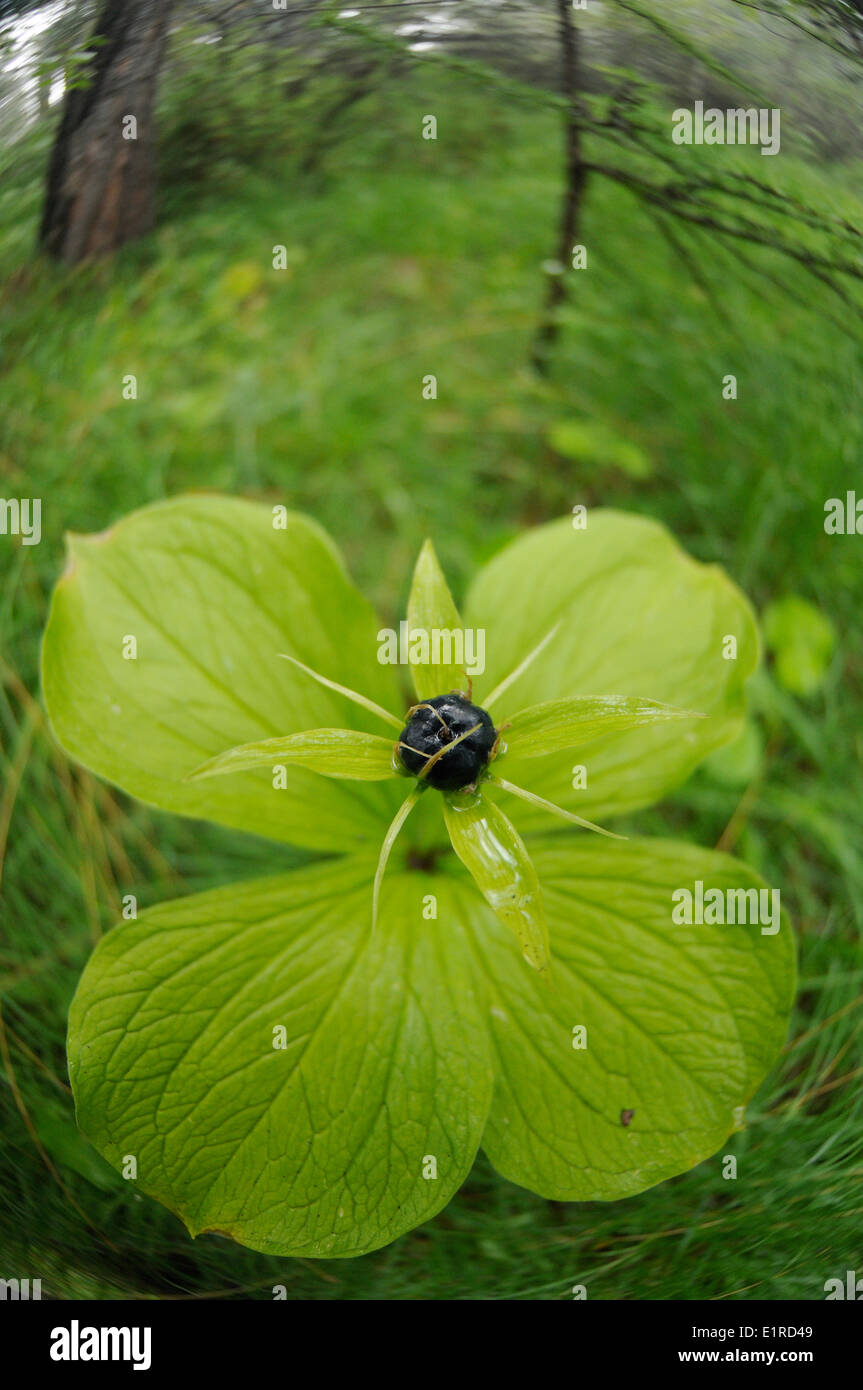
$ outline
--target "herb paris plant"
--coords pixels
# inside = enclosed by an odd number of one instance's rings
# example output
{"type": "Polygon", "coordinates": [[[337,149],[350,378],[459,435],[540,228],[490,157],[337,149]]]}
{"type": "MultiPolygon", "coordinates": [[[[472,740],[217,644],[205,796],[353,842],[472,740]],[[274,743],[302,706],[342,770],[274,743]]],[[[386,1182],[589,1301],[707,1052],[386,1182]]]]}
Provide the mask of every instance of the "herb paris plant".
{"type": "MultiPolygon", "coordinates": [[[[375,781],[413,773],[417,784],[401,804],[384,838],[375,876],[372,921],[376,923],[380,885],[395,840],[421,793],[432,787],[447,793],[443,814],[452,846],[501,920],[515,931],[527,963],[542,973],[548,970],[548,938],[539,885],[530,857],[516,829],[482,791],[486,783],[512,793],[579,826],[619,839],[588,821],[491,773],[488,765],[509,747],[501,742],[504,729],[515,749],[528,757],[577,746],[607,733],[669,718],[700,717],[647,699],[577,696],[531,707],[496,731],[487,710],[472,703],[472,682],[460,668],[419,659],[410,663],[419,703],[411,706],[394,748],[387,740],[345,729],[318,729],[228,749],[190,775],[194,778],[224,774],[287,760],[328,776],[375,781]],[[428,689],[443,679],[467,681],[470,689],[431,697],[428,689]]],[[[418,559],[409,602],[408,633],[448,633],[450,654],[462,624],[429,541],[418,559]]],[[[350,691],[288,656],[305,673],[398,728],[403,721],[357,692],[350,691]]],[[[489,707],[525,672],[554,636],[552,631],[484,700],[489,707]]]]}
{"type": "MultiPolygon", "coordinates": [[[[758,639],[748,604],[719,570],[689,561],[660,526],[622,513],[594,512],[584,532],[560,521],[516,540],[474,582],[463,621],[486,631],[489,665],[475,699],[458,667],[412,665],[416,702],[405,716],[397,669],[377,661],[376,624],[326,536],[308,519],[240,501],[202,495],[146,507],[101,536],[70,539],[70,564],[56,590],[43,653],[45,697],[57,736],[72,755],[134,795],[160,806],[339,856],[284,875],[169,902],[117,927],[99,944],[81,980],[70,1014],[69,1065],[81,1129],[116,1167],[134,1156],[139,1186],[179,1213],[192,1233],[214,1229],[269,1253],[346,1257],[381,1246],[442,1208],[466,1176],[479,1145],[509,1179],[557,1200],[609,1199],[635,1193],[708,1157],[742,1121],[743,1109],[781,1047],[795,978],[789,924],[767,936],[756,926],[674,925],[671,894],[679,887],[752,888],[760,882],[742,863],[681,843],[584,838],[552,821],[632,811],[666,792],[740,727],[745,679],[757,663],[758,639]],[[496,803],[501,792],[518,794],[519,832],[496,803]],[[136,659],[123,659],[127,637],[136,637],[136,659]]],[[[420,555],[407,608],[410,630],[462,627],[430,546],[420,555]]]]}

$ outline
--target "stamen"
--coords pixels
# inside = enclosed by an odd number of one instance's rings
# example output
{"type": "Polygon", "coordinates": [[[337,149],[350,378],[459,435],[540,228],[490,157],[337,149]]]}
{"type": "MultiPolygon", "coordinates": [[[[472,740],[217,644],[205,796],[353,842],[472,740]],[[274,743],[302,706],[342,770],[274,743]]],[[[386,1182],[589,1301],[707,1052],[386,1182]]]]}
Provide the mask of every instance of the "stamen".
{"type": "Polygon", "coordinates": [[[445,745],[437,752],[429,758],[421,771],[418,775],[418,780],[425,778],[428,772],[440,758],[482,727],[481,723],[478,723],[462,733],[445,745]]]}
{"type": "Polygon", "coordinates": [[[346,697],[401,731],[403,721],[390,713],[366,697],[325,677],[304,664],[290,654],[278,653],[280,657],[291,662],[324,686],[346,697]]]}
{"type": "Polygon", "coordinates": [[[372,932],[376,929],[380,890],[385,870],[391,850],[400,831],[410,812],[426,788],[418,783],[413,788],[395,815],[386,833],[381,848],[373,888],[372,932]]]}
{"type": "Polygon", "coordinates": [[[407,712],[407,721],[420,709],[430,709],[439,720],[448,733],[450,732],[449,726],[437,708],[427,701],[411,706],[407,712]]]}
{"type": "Polygon", "coordinates": [[[574,814],[539,796],[515,785],[504,779],[489,774],[485,780],[503,790],[520,797],[529,803],[548,811],[582,827],[607,837],[626,841],[628,837],[607,830],[574,814]]]}
{"type": "Polygon", "coordinates": [[[482,701],[482,707],[487,710],[528,668],[549,643],[559,630],[561,624],[557,623],[541,641],[505,679],[486,697],[482,701]]]}

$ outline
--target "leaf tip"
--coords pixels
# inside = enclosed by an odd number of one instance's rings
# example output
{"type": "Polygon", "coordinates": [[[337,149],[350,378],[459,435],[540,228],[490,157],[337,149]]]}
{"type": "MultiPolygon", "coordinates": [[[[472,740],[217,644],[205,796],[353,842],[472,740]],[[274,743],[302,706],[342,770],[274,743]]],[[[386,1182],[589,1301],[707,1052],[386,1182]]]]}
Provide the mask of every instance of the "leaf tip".
{"type": "Polygon", "coordinates": [[[541,956],[523,949],[522,954],[524,960],[546,986],[551,986],[551,976],[550,959],[544,952],[541,956]]]}
{"type": "Polygon", "coordinates": [[[58,581],[60,584],[70,581],[74,576],[77,569],[78,558],[75,549],[74,543],[77,539],[74,533],[67,532],[65,536],[66,552],[66,558],[65,565],[58,581]]]}

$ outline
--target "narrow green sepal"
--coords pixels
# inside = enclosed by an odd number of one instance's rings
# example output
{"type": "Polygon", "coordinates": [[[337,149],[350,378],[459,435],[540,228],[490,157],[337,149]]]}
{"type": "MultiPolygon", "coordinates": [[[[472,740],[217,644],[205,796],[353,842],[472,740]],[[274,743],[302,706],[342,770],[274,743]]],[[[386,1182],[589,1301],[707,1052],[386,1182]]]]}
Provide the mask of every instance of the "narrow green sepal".
{"type": "Polygon", "coordinates": [[[326,776],[351,780],[378,781],[397,775],[393,742],[379,736],[351,730],[323,728],[245,744],[229,749],[206,762],[186,776],[190,781],[281,763],[297,765],[326,776]]]}

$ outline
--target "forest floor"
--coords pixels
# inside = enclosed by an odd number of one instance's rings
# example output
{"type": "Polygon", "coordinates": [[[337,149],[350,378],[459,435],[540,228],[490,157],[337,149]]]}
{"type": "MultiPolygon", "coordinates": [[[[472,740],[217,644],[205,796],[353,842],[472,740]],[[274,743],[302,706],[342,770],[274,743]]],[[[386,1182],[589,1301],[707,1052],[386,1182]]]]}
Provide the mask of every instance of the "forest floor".
{"type": "MultiPolygon", "coordinates": [[[[193,160],[178,110],[165,113],[161,226],[110,264],[67,272],[32,258],[48,135],[41,130],[7,152],[0,201],[0,270],[4,276],[0,474],[5,495],[43,497],[43,544],[3,549],[0,633],[0,863],[3,872],[2,1191],[12,1194],[21,1270],[37,1266],[60,1297],[269,1296],[278,1282],[292,1299],[557,1299],[586,1282],[595,1298],[815,1299],[859,1260],[863,1165],[862,810],[859,792],[863,690],[859,539],[824,534],[824,502],[861,484],[863,359],[838,301],[808,280],[790,297],[774,286],[767,252],[748,261],[703,240],[699,284],[623,189],[589,183],[582,232],[590,264],[576,279],[550,377],[540,381],[527,365],[553,248],[560,190],[560,132],[553,114],[489,103],[466,86],[438,99],[440,139],[422,144],[414,127],[425,94],[395,86],[369,97],[305,172],[302,138],[265,132],[251,150],[215,114],[193,160]],[[65,1073],[64,1034],[69,1001],[94,940],[118,917],[119,883],[134,883],[143,904],[296,862],[290,851],[145,809],[69,764],[52,741],[39,701],[38,652],[51,588],[63,566],[63,532],[100,530],[137,505],[198,487],[288,502],[324,523],[387,624],[399,619],[418,546],[430,534],[459,597],[473,568],[521,529],[584,504],[623,507],[663,520],[693,556],[722,564],[760,610],[793,592],[828,618],[836,643],[829,662],[801,653],[778,630],[741,744],[716,758],[663,807],[632,819],[639,832],[666,831],[736,851],[781,888],[800,941],[800,991],[787,1049],[728,1148],[747,1166],[746,1184],[724,1181],[716,1161],[622,1203],[569,1206],[546,1201],[499,1179],[484,1159],[443,1214],[386,1249],[353,1261],[274,1260],[208,1235],[192,1243],[173,1214],[131,1191],[78,1135],[65,1073]],[[287,247],[287,270],[272,270],[272,247],[287,247]],[[722,399],[722,377],[737,376],[737,400],[722,399]],[[437,376],[437,400],[422,399],[425,375],[437,376]],[[137,377],[137,401],[122,399],[127,376],[137,377]],[[798,688],[812,658],[809,694],[798,688]]],[[[800,185],[847,208],[861,169],[799,167],[800,185]]]]}

